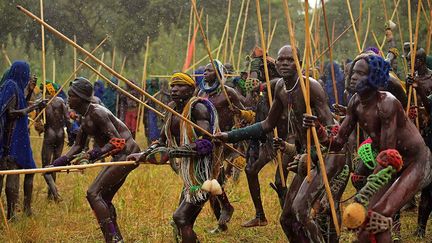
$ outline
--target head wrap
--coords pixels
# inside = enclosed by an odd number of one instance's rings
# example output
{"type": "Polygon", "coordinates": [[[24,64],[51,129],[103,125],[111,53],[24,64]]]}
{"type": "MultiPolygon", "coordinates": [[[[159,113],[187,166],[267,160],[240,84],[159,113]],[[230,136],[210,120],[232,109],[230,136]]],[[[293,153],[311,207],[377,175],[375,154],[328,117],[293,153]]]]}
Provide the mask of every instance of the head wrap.
{"type": "Polygon", "coordinates": [[[370,85],[375,88],[386,88],[388,83],[389,78],[390,64],[386,61],[380,56],[373,54],[360,54],[354,61],[352,67],[351,66],[350,78],[352,75],[352,70],[356,62],[360,60],[360,59],[364,59],[368,64],[369,69],[368,80],[369,85],[370,85]]]}
{"type": "Polygon", "coordinates": [[[9,156],[21,167],[27,169],[32,168],[36,168],[30,144],[28,124],[28,115],[20,116],[14,119],[7,119],[7,110],[12,99],[16,98],[16,105],[14,108],[18,110],[26,108],[27,104],[24,93],[24,90],[28,83],[30,78],[30,68],[28,63],[24,61],[15,61],[12,65],[8,73],[4,82],[0,87],[0,158],[9,156]],[[7,134],[5,134],[6,130],[5,130],[10,123],[12,123],[13,129],[7,134]]]}
{"type": "MultiPolygon", "coordinates": [[[[216,81],[210,88],[208,84],[204,77],[203,81],[199,84],[200,90],[201,90],[207,93],[213,92],[215,90],[220,87],[220,83],[217,77],[216,76],[216,81]]],[[[219,60],[215,59],[214,58],[213,63],[216,69],[216,71],[221,79],[222,82],[225,83],[225,69],[223,65],[219,60]]]]}
{"type": "Polygon", "coordinates": [[[24,61],[15,61],[12,65],[8,73],[6,80],[11,79],[15,81],[19,88],[20,88],[23,92],[26,87],[30,79],[30,68],[28,63],[24,61]]]}
{"type": "Polygon", "coordinates": [[[170,86],[177,85],[186,85],[190,86],[195,87],[195,82],[189,74],[180,72],[176,72],[178,73],[174,73],[171,78],[169,84],[170,86]]]}
{"type": "Polygon", "coordinates": [[[70,89],[73,92],[78,96],[83,99],[89,102],[91,102],[93,94],[93,86],[86,78],[82,77],[77,77],[72,83],[70,89]]]}
{"type": "Polygon", "coordinates": [[[374,53],[378,55],[379,53],[379,49],[377,47],[371,46],[372,47],[368,47],[362,52],[368,52],[369,51],[374,53]]]}

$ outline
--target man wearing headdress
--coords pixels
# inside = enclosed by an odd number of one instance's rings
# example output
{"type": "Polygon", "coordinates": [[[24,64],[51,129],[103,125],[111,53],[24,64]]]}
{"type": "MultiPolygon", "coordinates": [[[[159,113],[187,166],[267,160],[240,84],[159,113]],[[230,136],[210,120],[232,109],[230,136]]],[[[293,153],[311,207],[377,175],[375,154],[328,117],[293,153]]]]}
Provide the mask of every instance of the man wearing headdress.
{"type": "MultiPolygon", "coordinates": [[[[30,98],[33,89],[29,89],[30,79],[30,68],[28,63],[24,61],[15,61],[10,68],[6,76],[5,80],[0,87],[0,155],[1,167],[5,169],[31,169],[36,168],[32,153],[30,142],[28,126],[28,113],[34,110],[43,108],[46,104],[45,100],[40,101],[33,105],[28,106],[26,97],[30,98]]],[[[19,187],[19,175],[8,175],[6,180],[7,214],[7,219],[12,219],[15,215],[15,211],[18,199],[19,187]]],[[[31,205],[33,186],[33,174],[26,174],[24,181],[24,212],[28,215],[32,215],[31,205]]],[[[3,176],[1,176],[1,186],[3,183],[3,176]]]]}
{"type": "MultiPolygon", "coordinates": [[[[431,153],[425,144],[419,132],[413,123],[409,121],[400,102],[391,93],[379,90],[386,86],[389,78],[390,65],[382,57],[375,55],[361,54],[354,60],[350,80],[356,91],[347,108],[347,114],[337,134],[331,134],[321,133],[320,140],[332,152],[337,152],[343,147],[357,123],[372,138],[371,149],[376,152],[371,154],[374,169],[374,173],[369,176],[366,184],[355,197],[355,203],[346,208],[344,214],[344,225],[350,228],[359,228],[358,238],[360,242],[392,242],[391,235],[393,223],[392,217],[419,191],[425,188],[430,191],[421,199],[431,204],[432,196],[429,185],[432,179],[431,173],[432,163],[431,153]]],[[[308,127],[315,126],[316,118],[305,114],[304,125],[308,127]]]]}
{"type": "MultiPolygon", "coordinates": [[[[197,236],[193,229],[194,223],[205,203],[209,198],[211,194],[221,193],[220,185],[212,179],[218,178],[220,171],[221,156],[222,152],[220,148],[211,142],[211,138],[201,132],[178,117],[168,112],[165,124],[161,133],[161,138],[155,142],[144,152],[130,155],[128,158],[141,162],[147,161],[151,163],[164,164],[170,157],[170,162],[182,178],[184,184],[179,207],[174,213],[173,218],[176,226],[179,230],[182,242],[197,242],[197,236]],[[219,191],[210,190],[205,184],[209,184],[212,180],[213,188],[219,191]],[[165,156],[153,156],[158,152],[165,151],[165,156]],[[161,157],[166,159],[159,161],[155,157],[161,157]]],[[[184,117],[194,122],[199,126],[212,134],[219,131],[217,111],[211,102],[206,99],[200,98],[193,96],[195,89],[195,82],[187,73],[175,73],[172,77],[170,82],[171,90],[171,97],[173,101],[170,106],[184,117]]]]}
{"type": "MultiPolygon", "coordinates": [[[[127,155],[131,153],[138,152],[139,148],[125,124],[117,118],[106,108],[98,104],[92,103],[93,87],[91,83],[85,78],[79,77],[73,81],[68,92],[69,99],[68,100],[69,107],[82,116],[81,123],[75,143],[66,154],[56,159],[51,166],[62,166],[67,165],[74,161],[79,163],[82,162],[93,162],[111,155],[114,161],[120,161],[125,160],[127,155]],[[85,147],[86,141],[88,137],[93,137],[97,146],[91,150],[86,152],[82,152],[85,147]]],[[[123,239],[117,224],[115,207],[112,202],[113,197],[124,183],[128,174],[139,165],[112,166],[104,167],[90,186],[87,192],[87,199],[97,219],[100,226],[106,242],[122,242],[123,239]]]]}

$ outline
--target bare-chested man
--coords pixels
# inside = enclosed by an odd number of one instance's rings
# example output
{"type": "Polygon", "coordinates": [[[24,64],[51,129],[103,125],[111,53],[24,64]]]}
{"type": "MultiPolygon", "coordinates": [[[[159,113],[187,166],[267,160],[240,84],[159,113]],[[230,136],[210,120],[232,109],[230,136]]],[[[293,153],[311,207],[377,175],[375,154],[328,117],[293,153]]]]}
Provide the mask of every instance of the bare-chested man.
{"type": "MultiPolygon", "coordinates": [[[[306,107],[300,86],[291,46],[288,45],[283,47],[279,50],[276,62],[276,66],[279,73],[282,77],[278,82],[275,87],[274,101],[271,107],[267,118],[263,121],[254,125],[226,133],[222,133],[216,136],[224,141],[235,142],[246,139],[256,139],[276,127],[283,113],[284,109],[291,109],[288,111],[296,136],[296,143],[300,145],[299,150],[304,151],[306,147],[306,130],[302,126],[303,113],[306,111],[306,107]]],[[[317,167],[312,172],[312,182],[307,182],[303,175],[297,174],[294,179],[286,196],[282,214],[280,220],[284,232],[291,242],[319,242],[323,240],[320,230],[310,215],[310,212],[313,205],[322,195],[323,188],[322,178],[317,167]]],[[[327,104],[326,96],[322,87],[316,80],[310,78],[310,87],[311,107],[321,123],[326,126],[333,126],[334,124],[330,110],[327,104]]],[[[326,166],[327,174],[330,180],[338,174],[342,169],[345,163],[345,154],[329,154],[327,159],[326,166]]]]}
{"type": "MultiPolygon", "coordinates": [[[[127,155],[131,153],[138,152],[139,148],[125,124],[117,118],[106,108],[100,105],[91,103],[93,92],[93,86],[86,78],[78,78],[73,81],[68,93],[69,98],[68,103],[70,107],[82,116],[82,122],[75,143],[67,153],[54,161],[52,166],[61,166],[69,164],[76,154],[80,153],[84,148],[88,136],[92,136],[98,147],[85,153],[84,158],[92,162],[102,158],[108,155],[112,155],[114,161],[118,161],[125,160],[127,155]]],[[[114,166],[104,167],[90,186],[87,192],[87,199],[96,216],[104,236],[106,242],[123,242],[116,220],[116,212],[112,200],[114,196],[126,179],[127,175],[139,165],[125,165],[123,166],[114,166]]]]}
{"type": "MultiPolygon", "coordinates": [[[[400,154],[403,164],[401,170],[394,174],[389,183],[385,185],[377,193],[373,194],[368,203],[368,217],[365,227],[361,227],[358,236],[360,242],[370,242],[372,237],[377,242],[391,242],[391,225],[384,222],[392,222],[391,217],[399,210],[420,190],[429,185],[432,177],[431,172],[432,161],[430,151],[425,144],[420,134],[413,123],[409,121],[400,102],[394,96],[387,92],[379,91],[379,88],[385,86],[388,80],[390,66],[382,57],[374,55],[359,55],[353,63],[351,83],[355,85],[357,93],[352,98],[348,106],[347,114],[336,136],[331,138],[324,137],[327,143],[331,140],[330,151],[337,151],[343,147],[358,122],[363,130],[371,137],[373,142],[372,147],[381,152],[379,156],[382,162],[375,168],[375,172],[381,171],[386,163],[390,164],[393,157],[393,163],[400,154]],[[378,227],[375,222],[383,222],[378,227]]],[[[309,116],[305,116],[304,125],[309,126],[314,126],[314,119],[309,116]]],[[[421,200],[431,200],[432,195],[429,191],[428,197],[421,200]]]]}
{"type": "MultiPolygon", "coordinates": [[[[205,66],[204,74],[204,78],[200,84],[200,90],[198,94],[199,97],[207,98],[215,107],[219,116],[219,126],[222,131],[230,131],[235,125],[236,118],[229,101],[230,101],[233,106],[243,109],[243,105],[240,101],[239,95],[236,90],[226,85],[224,85],[228,98],[224,93],[212,64],[210,63],[205,66]]],[[[218,220],[218,227],[212,232],[224,231],[228,229],[226,225],[230,220],[234,211],[233,205],[231,205],[224,190],[223,194],[219,196],[210,198],[210,202],[214,211],[215,215],[218,220]]],[[[220,78],[225,79],[224,75],[225,73],[225,68],[219,60],[214,60],[214,63],[220,78]]],[[[230,155],[232,151],[226,151],[225,155],[228,160],[231,160],[230,155]]],[[[221,184],[223,184],[225,179],[223,173],[219,179],[221,184]]]]}
{"type": "MultiPolygon", "coordinates": [[[[142,153],[132,154],[127,158],[142,162],[147,161],[152,162],[147,156],[157,149],[168,149],[170,159],[177,159],[178,172],[182,178],[184,183],[184,188],[181,194],[181,201],[179,206],[174,213],[173,217],[176,227],[180,230],[181,242],[186,243],[195,243],[198,239],[196,234],[193,229],[194,222],[211,194],[203,189],[205,181],[217,178],[220,170],[221,156],[222,151],[211,142],[210,138],[180,119],[180,118],[169,113],[166,118],[166,122],[161,135],[161,138],[142,153]],[[178,155],[178,151],[184,151],[178,155]]],[[[177,112],[212,134],[219,130],[217,112],[214,106],[206,99],[199,98],[193,96],[195,89],[195,82],[188,74],[182,73],[177,73],[172,76],[170,84],[171,88],[171,97],[173,101],[171,104],[177,112]]]]}
{"type": "MultiPolygon", "coordinates": [[[[46,119],[41,131],[38,132],[44,132],[44,136],[41,155],[43,168],[44,167],[50,164],[56,159],[60,157],[63,150],[65,136],[64,129],[65,126],[70,129],[68,112],[65,101],[57,95],[45,109],[46,119]]],[[[48,199],[57,201],[60,200],[55,184],[55,173],[52,173],[51,176],[47,175],[44,176],[48,186],[48,199]]],[[[57,91],[52,83],[47,83],[47,98],[49,99],[54,96],[57,91]]]]}

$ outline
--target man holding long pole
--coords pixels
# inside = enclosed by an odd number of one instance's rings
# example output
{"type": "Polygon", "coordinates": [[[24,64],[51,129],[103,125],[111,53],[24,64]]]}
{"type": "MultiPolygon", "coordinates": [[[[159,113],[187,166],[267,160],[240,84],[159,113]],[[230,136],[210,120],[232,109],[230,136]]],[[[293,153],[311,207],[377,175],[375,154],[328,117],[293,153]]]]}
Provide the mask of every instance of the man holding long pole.
{"type": "MultiPolygon", "coordinates": [[[[279,50],[276,62],[276,66],[279,73],[282,77],[277,83],[275,87],[274,100],[267,117],[264,121],[255,124],[247,127],[226,133],[219,133],[215,137],[227,142],[236,142],[247,139],[258,139],[263,135],[269,132],[280,122],[283,111],[287,106],[290,119],[296,134],[296,139],[302,152],[306,150],[306,130],[302,126],[301,120],[303,119],[303,114],[306,110],[303,94],[301,90],[294,60],[292,46],[286,45],[279,50]]],[[[282,214],[280,220],[284,231],[288,238],[292,242],[299,242],[318,241],[322,237],[316,224],[311,218],[309,214],[313,204],[321,195],[324,188],[322,178],[315,167],[312,171],[312,180],[309,184],[305,178],[305,173],[298,173],[295,177],[285,198],[285,202],[282,214]]],[[[315,97],[311,102],[311,108],[318,117],[319,121],[326,126],[331,127],[334,125],[331,112],[326,102],[326,97],[323,89],[319,83],[314,79],[310,79],[310,97],[315,97]]],[[[345,162],[345,156],[334,156],[330,155],[326,164],[327,173],[330,179],[336,175],[343,166],[345,162]]]]}

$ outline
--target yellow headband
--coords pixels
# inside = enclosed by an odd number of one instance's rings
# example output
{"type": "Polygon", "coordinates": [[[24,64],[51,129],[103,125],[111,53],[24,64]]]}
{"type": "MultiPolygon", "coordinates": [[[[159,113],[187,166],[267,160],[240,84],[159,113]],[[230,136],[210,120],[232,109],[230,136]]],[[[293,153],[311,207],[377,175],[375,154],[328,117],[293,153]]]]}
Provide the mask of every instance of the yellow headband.
{"type": "Polygon", "coordinates": [[[195,85],[195,81],[192,78],[192,77],[185,73],[178,72],[178,73],[173,74],[169,83],[170,87],[171,86],[178,84],[183,85],[188,85],[193,87],[197,86],[195,85]]]}

